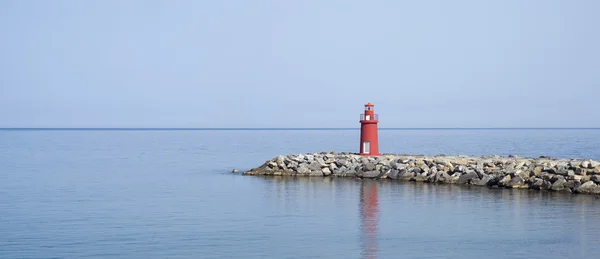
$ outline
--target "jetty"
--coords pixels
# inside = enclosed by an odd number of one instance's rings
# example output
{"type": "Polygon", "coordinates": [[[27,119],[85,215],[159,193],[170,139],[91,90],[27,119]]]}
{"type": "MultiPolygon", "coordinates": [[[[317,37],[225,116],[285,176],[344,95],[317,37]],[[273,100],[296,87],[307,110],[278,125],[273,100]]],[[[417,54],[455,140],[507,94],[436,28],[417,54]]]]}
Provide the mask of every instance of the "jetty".
{"type": "Polygon", "coordinates": [[[544,157],[530,158],[514,156],[447,156],[443,155],[435,156],[392,154],[385,154],[377,156],[366,156],[355,153],[320,152],[316,153],[281,155],[267,161],[258,167],[242,172],[243,175],[256,175],[306,177],[351,177],[363,179],[372,179],[388,181],[407,181],[437,184],[455,184],[479,186],[493,188],[514,188],[585,194],[600,194],[600,162],[588,159],[571,159],[544,157]]]}
{"type": "Polygon", "coordinates": [[[492,156],[436,156],[389,154],[379,154],[378,131],[379,116],[374,111],[374,105],[370,102],[364,105],[364,113],[360,115],[360,132],[359,153],[345,153],[328,152],[301,154],[281,155],[267,161],[259,167],[243,172],[242,175],[299,176],[330,177],[352,177],[364,179],[407,181],[441,184],[455,184],[481,186],[496,188],[516,188],[587,194],[600,194],[600,162],[587,159],[560,159],[548,157],[530,158],[492,156]]]}

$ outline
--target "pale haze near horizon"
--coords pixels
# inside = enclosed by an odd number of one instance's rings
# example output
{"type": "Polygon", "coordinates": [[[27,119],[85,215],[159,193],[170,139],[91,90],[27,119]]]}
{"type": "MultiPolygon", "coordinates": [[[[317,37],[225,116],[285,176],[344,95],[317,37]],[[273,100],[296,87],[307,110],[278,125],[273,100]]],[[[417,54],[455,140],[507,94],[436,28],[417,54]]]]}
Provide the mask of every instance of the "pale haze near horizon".
{"type": "Polygon", "coordinates": [[[598,98],[600,94],[600,36],[598,32],[600,1],[515,0],[499,1],[461,0],[441,1],[55,1],[0,1],[0,127],[356,127],[365,102],[373,102],[382,127],[600,127],[598,98]]]}

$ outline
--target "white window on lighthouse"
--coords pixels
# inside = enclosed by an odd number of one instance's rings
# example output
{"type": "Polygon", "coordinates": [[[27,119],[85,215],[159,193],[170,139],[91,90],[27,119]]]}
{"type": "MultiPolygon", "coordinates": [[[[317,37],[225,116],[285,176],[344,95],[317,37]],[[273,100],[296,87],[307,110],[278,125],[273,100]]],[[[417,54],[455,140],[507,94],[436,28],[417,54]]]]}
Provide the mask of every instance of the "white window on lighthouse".
{"type": "Polygon", "coordinates": [[[370,143],[369,141],[365,141],[364,143],[363,141],[363,152],[366,153],[370,153],[370,143]]]}
{"type": "Polygon", "coordinates": [[[366,120],[370,120],[370,115],[366,114],[368,115],[365,115],[366,120]]]}

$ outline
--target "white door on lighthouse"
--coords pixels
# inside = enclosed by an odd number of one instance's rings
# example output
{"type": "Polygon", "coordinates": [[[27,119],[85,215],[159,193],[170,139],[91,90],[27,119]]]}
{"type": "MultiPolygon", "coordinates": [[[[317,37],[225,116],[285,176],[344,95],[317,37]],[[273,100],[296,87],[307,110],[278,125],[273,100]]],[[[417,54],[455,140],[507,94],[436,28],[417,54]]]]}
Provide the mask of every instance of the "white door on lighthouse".
{"type": "Polygon", "coordinates": [[[366,120],[370,120],[370,115],[366,115],[365,118],[366,116],[366,120]]]}
{"type": "Polygon", "coordinates": [[[363,143],[363,149],[364,153],[370,153],[370,142],[368,141],[364,142],[363,143]]]}

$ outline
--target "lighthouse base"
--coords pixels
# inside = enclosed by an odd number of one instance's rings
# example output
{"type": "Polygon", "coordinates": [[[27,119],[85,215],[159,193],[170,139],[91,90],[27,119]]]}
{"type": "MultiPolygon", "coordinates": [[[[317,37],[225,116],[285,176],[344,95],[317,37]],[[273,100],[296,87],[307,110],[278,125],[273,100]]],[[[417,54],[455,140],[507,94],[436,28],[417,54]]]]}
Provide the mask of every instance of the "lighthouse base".
{"type": "Polygon", "coordinates": [[[380,156],[383,154],[379,153],[362,153],[358,155],[362,156],[380,156]]]}

